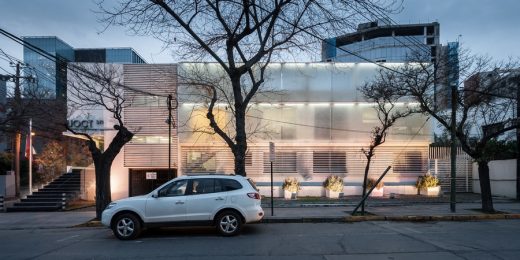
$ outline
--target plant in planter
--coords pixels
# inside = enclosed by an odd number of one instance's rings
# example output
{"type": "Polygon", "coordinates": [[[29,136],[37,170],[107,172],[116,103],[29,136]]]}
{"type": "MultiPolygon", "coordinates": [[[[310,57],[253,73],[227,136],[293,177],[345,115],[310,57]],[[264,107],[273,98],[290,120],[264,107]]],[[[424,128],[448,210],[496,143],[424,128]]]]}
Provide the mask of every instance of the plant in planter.
{"type": "Polygon", "coordinates": [[[416,184],[417,189],[419,190],[421,195],[432,196],[438,196],[440,193],[440,186],[438,178],[434,176],[427,174],[426,175],[420,176],[419,176],[417,181],[416,184]]]}
{"type": "Polygon", "coordinates": [[[326,196],[329,198],[339,198],[340,193],[342,193],[343,189],[343,181],[342,177],[334,175],[331,175],[324,181],[323,186],[325,188],[326,192],[326,196]]]}
{"type": "MultiPolygon", "coordinates": [[[[369,196],[372,197],[382,197],[384,193],[384,182],[382,181],[380,181],[377,185],[375,189],[374,188],[369,196]]],[[[366,189],[367,191],[371,189],[371,188],[375,186],[377,180],[373,178],[368,178],[367,181],[366,189]]]]}
{"type": "Polygon", "coordinates": [[[282,188],[284,191],[284,198],[287,199],[296,199],[297,197],[297,192],[301,189],[299,181],[295,178],[286,178],[283,183],[282,188]]]}

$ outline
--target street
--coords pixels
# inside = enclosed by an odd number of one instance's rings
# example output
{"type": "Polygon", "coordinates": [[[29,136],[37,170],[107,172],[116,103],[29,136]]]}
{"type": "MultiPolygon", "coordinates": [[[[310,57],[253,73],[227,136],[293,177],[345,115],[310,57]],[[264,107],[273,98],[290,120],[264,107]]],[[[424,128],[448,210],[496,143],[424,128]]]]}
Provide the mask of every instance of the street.
{"type": "Polygon", "coordinates": [[[105,259],[109,258],[140,259],[259,259],[440,259],[518,259],[520,255],[520,220],[496,220],[473,222],[427,222],[423,223],[395,222],[326,223],[312,224],[263,224],[247,225],[240,236],[228,238],[218,236],[213,228],[175,228],[147,231],[136,241],[118,241],[109,229],[101,228],[2,229],[0,239],[0,259],[105,259]]]}

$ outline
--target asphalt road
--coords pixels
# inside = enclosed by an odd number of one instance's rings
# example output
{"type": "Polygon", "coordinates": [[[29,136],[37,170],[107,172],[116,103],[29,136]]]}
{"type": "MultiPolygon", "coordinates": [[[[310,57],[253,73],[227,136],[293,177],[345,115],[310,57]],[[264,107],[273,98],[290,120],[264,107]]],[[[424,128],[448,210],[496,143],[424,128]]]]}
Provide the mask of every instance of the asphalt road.
{"type": "Polygon", "coordinates": [[[112,234],[110,230],[102,228],[11,229],[0,230],[0,259],[174,259],[209,259],[213,260],[224,259],[326,259],[330,260],[343,259],[474,259],[520,259],[520,220],[498,220],[496,221],[462,222],[429,222],[423,223],[391,222],[331,223],[307,224],[258,224],[246,226],[242,235],[229,238],[219,237],[212,228],[178,228],[149,231],[134,241],[119,241],[112,234]]]}

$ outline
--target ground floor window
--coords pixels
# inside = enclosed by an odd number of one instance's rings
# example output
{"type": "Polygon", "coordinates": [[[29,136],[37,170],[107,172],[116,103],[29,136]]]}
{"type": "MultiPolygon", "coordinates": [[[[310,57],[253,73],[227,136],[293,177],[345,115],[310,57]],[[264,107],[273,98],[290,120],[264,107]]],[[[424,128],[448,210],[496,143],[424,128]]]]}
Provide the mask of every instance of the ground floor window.
{"type": "MultiPolygon", "coordinates": [[[[273,163],[273,171],[277,173],[297,173],[297,156],[296,152],[275,152],[275,160],[273,163]]],[[[270,166],[269,153],[264,153],[264,173],[270,173],[270,166]]]]}
{"type": "Polygon", "coordinates": [[[313,152],[313,173],[346,173],[346,152],[336,152],[326,151],[324,152],[313,152]]]}

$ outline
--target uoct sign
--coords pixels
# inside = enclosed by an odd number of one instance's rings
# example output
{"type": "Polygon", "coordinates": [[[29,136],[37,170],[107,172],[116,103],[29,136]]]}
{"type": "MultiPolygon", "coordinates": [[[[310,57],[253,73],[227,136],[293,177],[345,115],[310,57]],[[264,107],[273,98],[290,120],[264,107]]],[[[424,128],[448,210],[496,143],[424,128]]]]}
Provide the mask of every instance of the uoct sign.
{"type": "Polygon", "coordinates": [[[70,128],[77,129],[99,129],[103,128],[104,122],[103,120],[85,120],[71,119],[73,120],[68,120],[68,124],[70,128]]]}

